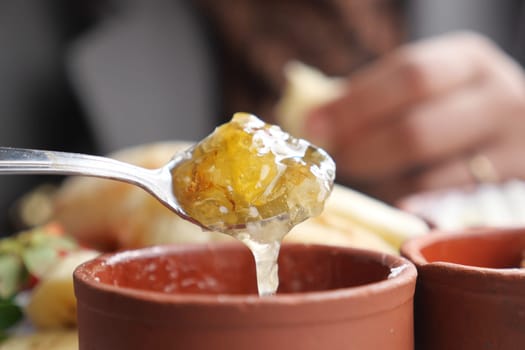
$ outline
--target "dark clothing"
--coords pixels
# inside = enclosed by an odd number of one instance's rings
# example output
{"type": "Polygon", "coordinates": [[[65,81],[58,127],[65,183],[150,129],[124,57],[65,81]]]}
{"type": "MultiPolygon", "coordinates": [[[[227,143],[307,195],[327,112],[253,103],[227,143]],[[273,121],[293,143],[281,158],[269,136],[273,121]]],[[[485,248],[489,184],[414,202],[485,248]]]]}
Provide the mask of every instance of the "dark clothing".
{"type": "Polygon", "coordinates": [[[209,0],[196,0],[198,7],[209,25],[210,31],[216,34],[215,39],[220,65],[222,88],[223,114],[226,119],[236,111],[250,111],[267,120],[272,120],[273,106],[279,98],[284,84],[283,67],[289,60],[298,60],[320,69],[329,75],[347,75],[368,61],[393,49],[403,41],[405,36],[403,21],[404,6],[402,1],[376,0],[337,0],[315,1],[294,0],[290,1],[272,0],[235,0],[224,2],[209,0]]]}

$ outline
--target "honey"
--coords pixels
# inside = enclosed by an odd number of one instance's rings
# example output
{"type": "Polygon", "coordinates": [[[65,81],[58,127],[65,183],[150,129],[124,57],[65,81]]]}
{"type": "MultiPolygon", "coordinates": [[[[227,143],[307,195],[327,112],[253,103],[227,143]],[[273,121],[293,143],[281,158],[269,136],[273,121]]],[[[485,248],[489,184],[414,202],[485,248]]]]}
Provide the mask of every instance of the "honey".
{"type": "Polygon", "coordinates": [[[252,114],[236,113],[231,121],[216,128],[214,132],[186,152],[183,159],[172,171],[174,194],[184,211],[204,227],[231,235],[246,243],[256,258],[258,274],[277,276],[275,263],[282,238],[292,227],[309,218],[320,214],[331,191],[335,175],[335,164],[327,153],[304,140],[292,137],[277,126],[265,123],[252,114]]]}
{"type": "Polygon", "coordinates": [[[323,151],[314,147],[306,141],[292,137],[276,126],[265,123],[253,115],[242,113],[236,113],[230,122],[220,126],[210,135],[190,150],[187,160],[180,163],[172,172],[174,193],[180,204],[187,214],[206,227],[221,232],[232,233],[230,228],[282,216],[284,220],[289,222],[290,228],[308,218],[319,214],[331,189],[335,172],[335,165],[329,156],[323,151]]]}

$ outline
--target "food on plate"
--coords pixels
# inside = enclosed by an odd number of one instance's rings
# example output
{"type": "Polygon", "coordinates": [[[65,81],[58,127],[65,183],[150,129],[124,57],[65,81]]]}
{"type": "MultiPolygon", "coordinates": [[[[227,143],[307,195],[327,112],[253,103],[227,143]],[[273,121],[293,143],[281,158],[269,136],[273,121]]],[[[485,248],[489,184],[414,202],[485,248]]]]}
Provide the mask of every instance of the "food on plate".
{"type": "Polygon", "coordinates": [[[500,183],[484,183],[474,186],[426,192],[412,195],[404,199],[399,203],[399,207],[425,219],[438,229],[456,231],[472,227],[520,227],[525,225],[525,181],[515,179],[500,183]]]}
{"type": "Polygon", "coordinates": [[[39,328],[63,328],[75,326],[77,322],[76,315],[76,300],[73,288],[73,280],[72,276],[76,267],[85,262],[98,256],[99,252],[91,250],[78,250],[69,254],[55,263],[43,274],[42,279],[35,287],[31,293],[29,302],[25,310],[27,316],[33,325],[39,328]]]}
{"type": "Polygon", "coordinates": [[[336,185],[325,205],[325,211],[319,216],[311,219],[293,229],[287,237],[289,241],[318,243],[322,244],[332,239],[342,245],[382,251],[393,253],[397,252],[401,244],[407,239],[425,234],[430,230],[426,223],[415,216],[404,212],[383,202],[351,189],[340,185],[336,185]],[[325,234],[326,230],[333,231],[333,234],[325,234]]]}
{"type": "MultiPolygon", "coordinates": [[[[6,337],[10,339],[19,327],[21,321],[27,322],[31,328],[60,328],[76,326],[76,303],[73,288],[72,271],[81,263],[98,255],[98,252],[84,248],[72,237],[67,234],[59,225],[52,223],[44,226],[20,232],[0,240],[0,289],[2,293],[0,297],[0,337],[6,337]]],[[[29,341],[23,340],[24,345],[29,341]]]]}
{"type": "Polygon", "coordinates": [[[50,224],[41,227],[21,232],[17,234],[0,240],[0,299],[6,299],[11,297],[21,290],[32,287],[39,281],[49,268],[63,257],[71,252],[81,249],[77,242],[71,237],[65,234],[59,226],[54,224],[50,224]]]}

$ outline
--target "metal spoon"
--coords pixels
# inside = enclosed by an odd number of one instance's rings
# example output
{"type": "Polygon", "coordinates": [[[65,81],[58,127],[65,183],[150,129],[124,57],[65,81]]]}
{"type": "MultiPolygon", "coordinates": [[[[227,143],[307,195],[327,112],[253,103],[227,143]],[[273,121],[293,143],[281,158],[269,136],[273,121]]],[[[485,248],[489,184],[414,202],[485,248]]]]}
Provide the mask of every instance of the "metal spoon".
{"type": "MultiPolygon", "coordinates": [[[[204,229],[231,234],[244,232],[248,225],[252,227],[265,225],[278,222],[286,224],[289,228],[306,219],[311,213],[321,210],[324,203],[320,198],[329,194],[335,177],[335,163],[325,151],[303,140],[294,138],[279,129],[265,124],[254,116],[242,113],[233,117],[231,124],[233,128],[242,128],[250,133],[255,143],[264,151],[273,153],[281,166],[286,158],[295,163],[300,158],[316,164],[307,166],[319,182],[321,197],[317,196],[315,201],[308,209],[301,203],[292,203],[293,210],[281,212],[272,212],[273,217],[263,217],[258,220],[250,222],[244,218],[235,223],[225,222],[218,218],[217,222],[204,224],[187,213],[176,197],[173,186],[173,170],[187,160],[193,161],[193,154],[202,144],[197,144],[185,151],[179,152],[163,167],[156,169],[147,169],[104,157],[74,153],[6,147],[0,147],[0,174],[48,174],[79,175],[106,178],[133,184],[144,189],[181,217],[198,225],[204,229]]],[[[249,210],[253,207],[243,209],[249,210]]]]}
{"type": "Polygon", "coordinates": [[[147,169],[104,157],[73,153],[18,148],[0,147],[0,174],[53,174],[90,176],[111,179],[128,183],[141,187],[154,196],[167,207],[184,219],[188,220],[206,229],[203,225],[187,214],[180,205],[173,193],[171,171],[181,161],[185,159],[185,152],[177,153],[166,165],[157,169],[147,169]]]}

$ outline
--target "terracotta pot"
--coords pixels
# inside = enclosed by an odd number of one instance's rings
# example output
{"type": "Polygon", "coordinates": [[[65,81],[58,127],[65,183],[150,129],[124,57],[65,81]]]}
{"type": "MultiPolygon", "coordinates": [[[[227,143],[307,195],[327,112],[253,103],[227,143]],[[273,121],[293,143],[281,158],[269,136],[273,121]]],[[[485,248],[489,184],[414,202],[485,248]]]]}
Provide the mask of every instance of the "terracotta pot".
{"type": "Polygon", "coordinates": [[[253,260],[247,248],[240,244],[156,247],[102,256],[79,267],[74,274],[75,290],[78,302],[79,341],[81,350],[96,349],[212,349],[217,350],[256,349],[377,349],[404,350],[413,349],[413,298],[416,276],[416,268],[404,258],[374,252],[338,247],[303,245],[283,245],[279,260],[280,289],[277,295],[261,298],[256,295],[255,269],[253,260]]]}
{"type": "Polygon", "coordinates": [[[461,233],[446,233],[436,232],[407,242],[401,247],[402,254],[414,262],[418,270],[418,278],[415,301],[415,316],[416,348],[425,350],[442,349],[520,349],[525,347],[525,269],[519,269],[522,254],[525,250],[525,228],[520,229],[482,229],[466,231],[461,233]]]}

